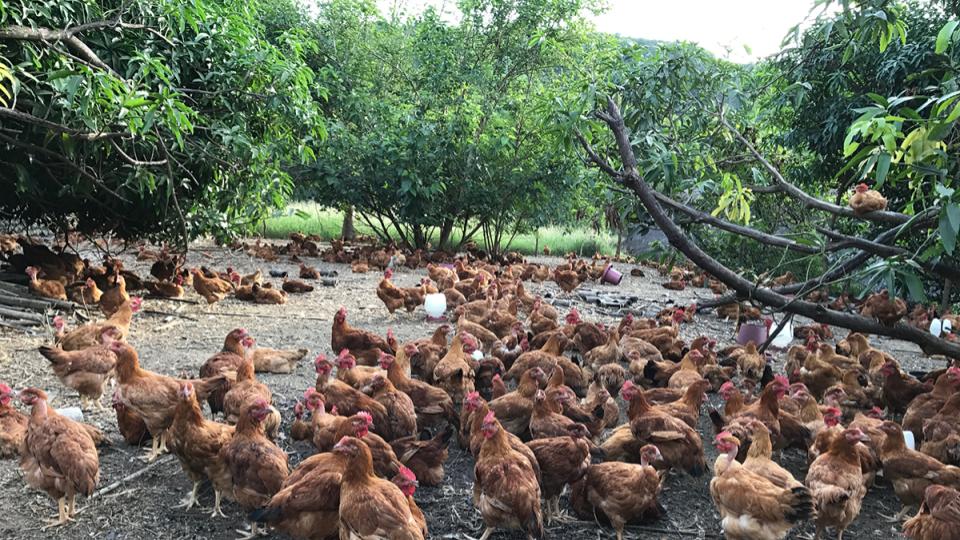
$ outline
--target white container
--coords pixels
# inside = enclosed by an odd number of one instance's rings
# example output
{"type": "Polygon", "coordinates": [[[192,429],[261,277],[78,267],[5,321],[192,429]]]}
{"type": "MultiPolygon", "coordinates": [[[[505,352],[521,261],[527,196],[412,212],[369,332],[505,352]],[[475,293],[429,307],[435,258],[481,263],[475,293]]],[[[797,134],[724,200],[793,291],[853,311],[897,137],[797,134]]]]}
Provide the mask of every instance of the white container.
{"type": "Polygon", "coordinates": [[[83,422],[84,416],[81,408],[77,407],[66,407],[64,408],[56,409],[57,413],[70,419],[77,422],[83,422]]]}
{"type": "Polygon", "coordinates": [[[424,308],[430,318],[437,319],[443,316],[446,310],[446,298],[444,294],[439,293],[425,295],[424,308]]]}
{"type": "Polygon", "coordinates": [[[785,349],[789,347],[794,338],[792,326],[792,321],[788,321],[781,331],[771,343],[771,347],[775,349],[785,349]]]}
{"type": "Polygon", "coordinates": [[[474,360],[478,362],[482,360],[483,360],[484,356],[483,352],[479,350],[474,350],[471,356],[474,360]]]}
{"type": "Polygon", "coordinates": [[[903,431],[904,440],[907,448],[911,450],[915,450],[915,440],[914,435],[911,431],[903,431]]]}

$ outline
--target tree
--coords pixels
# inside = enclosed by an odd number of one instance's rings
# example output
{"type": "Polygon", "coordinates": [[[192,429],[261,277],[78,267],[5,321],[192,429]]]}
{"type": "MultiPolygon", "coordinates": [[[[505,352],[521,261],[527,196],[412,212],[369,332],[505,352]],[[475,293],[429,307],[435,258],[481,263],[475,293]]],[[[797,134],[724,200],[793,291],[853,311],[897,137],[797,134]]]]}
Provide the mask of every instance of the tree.
{"type": "Polygon", "coordinates": [[[16,0],[0,3],[0,64],[9,68],[4,107],[0,107],[0,187],[7,195],[0,204],[3,219],[48,225],[55,230],[185,240],[207,232],[221,235],[250,229],[268,208],[282,205],[293,186],[285,170],[290,162],[314,160],[313,146],[325,136],[323,118],[315,97],[318,83],[303,57],[316,45],[296,26],[266,36],[264,17],[278,12],[264,9],[272,3],[223,0],[112,2],[86,2],[82,0],[16,0]]]}

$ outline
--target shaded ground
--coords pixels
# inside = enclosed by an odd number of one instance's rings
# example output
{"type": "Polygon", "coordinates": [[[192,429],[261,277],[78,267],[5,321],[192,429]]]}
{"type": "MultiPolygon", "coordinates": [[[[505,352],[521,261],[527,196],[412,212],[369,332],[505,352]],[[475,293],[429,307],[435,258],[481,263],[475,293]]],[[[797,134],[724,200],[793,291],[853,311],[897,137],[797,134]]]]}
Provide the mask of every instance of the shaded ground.
{"type": "MultiPolygon", "coordinates": [[[[374,293],[379,274],[353,275],[348,267],[308,261],[316,266],[340,271],[340,283],[334,288],[321,287],[307,295],[294,296],[283,306],[252,305],[228,299],[212,307],[158,300],[145,302],[146,312],[134,319],[130,341],[139,351],[143,367],[169,375],[194,374],[207,357],[220,348],[224,336],[234,327],[246,327],[263,346],[290,348],[309,347],[312,356],[329,350],[332,315],[341,304],[347,308],[349,323],[384,334],[388,326],[393,328],[401,341],[430,335],[435,325],[424,322],[422,311],[392,320],[374,293]]],[[[45,495],[27,488],[15,461],[0,461],[0,538],[102,538],[107,539],[162,538],[235,538],[234,530],[243,524],[244,514],[234,503],[224,503],[227,519],[208,518],[213,493],[206,487],[200,495],[204,509],[172,509],[191,486],[174,457],[165,457],[145,473],[92,500],[79,500],[84,509],[77,524],[40,532],[43,521],[56,513],[55,503],[45,495]]],[[[420,489],[415,496],[427,517],[432,538],[479,537],[483,525],[471,502],[473,458],[452,443],[444,486],[420,489]]],[[[667,517],[651,525],[628,529],[629,538],[720,538],[719,519],[708,494],[709,472],[700,478],[672,474],[667,480],[661,502],[667,509],[667,517]]],[[[0,329],[0,379],[18,389],[31,384],[46,389],[55,407],[80,405],[75,392],[63,389],[35,348],[51,339],[49,333],[32,336],[0,329]]],[[[87,420],[107,431],[114,444],[101,450],[101,489],[145,468],[138,458],[141,450],[124,445],[117,433],[113,411],[88,413],[87,420]]],[[[868,492],[861,515],[848,530],[848,538],[900,538],[898,525],[887,524],[878,514],[892,515],[900,506],[890,486],[882,483],[868,492]]],[[[685,304],[712,294],[707,289],[668,291],[659,286],[660,276],[630,277],[627,269],[620,290],[641,297],[633,309],[653,314],[672,300],[685,304]]],[[[290,375],[259,374],[260,379],[271,387],[287,427],[292,420],[292,404],[316,378],[307,361],[290,375]]],[[[188,262],[221,268],[230,265],[242,272],[274,268],[297,272],[294,264],[268,263],[208,245],[197,245],[188,262]]],[[[732,325],[718,321],[711,315],[703,315],[682,329],[686,340],[704,334],[716,337],[722,346],[732,341],[732,325]]],[[[924,358],[913,345],[896,341],[879,341],[879,346],[897,356],[908,370],[939,367],[943,363],[924,358]]],[[[614,532],[587,521],[548,526],[547,537],[612,538],[614,532]]],[[[283,440],[279,443],[290,455],[291,466],[313,452],[311,445],[283,440]]],[[[805,458],[798,452],[787,452],[783,463],[801,480],[805,473],[805,458]]],[[[395,279],[400,285],[413,285],[425,272],[402,269],[395,279]]],[[[613,322],[618,319],[577,302],[586,318],[613,322]]],[[[704,413],[699,427],[706,441],[712,440],[712,429],[704,413]]],[[[148,266],[128,259],[129,266],[146,275],[148,266]]],[[[493,539],[522,538],[519,534],[497,533],[493,539]]],[[[712,465],[717,453],[707,444],[708,462],[712,465]]],[[[814,532],[809,525],[790,535],[814,532]]],[[[713,395],[707,406],[716,406],[720,399],[713,395]]],[[[556,292],[554,284],[545,284],[545,291],[556,292]]],[[[543,259],[554,265],[557,259],[543,259]]]]}

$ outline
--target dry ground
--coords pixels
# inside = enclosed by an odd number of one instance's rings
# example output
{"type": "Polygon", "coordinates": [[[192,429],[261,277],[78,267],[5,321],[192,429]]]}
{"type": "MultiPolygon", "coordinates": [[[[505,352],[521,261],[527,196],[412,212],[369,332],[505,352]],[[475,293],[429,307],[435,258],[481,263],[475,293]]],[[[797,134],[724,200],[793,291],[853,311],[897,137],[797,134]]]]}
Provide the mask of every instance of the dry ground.
{"type": "MultiPolygon", "coordinates": [[[[341,304],[347,308],[350,324],[382,333],[392,326],[401,341],[430,335],[435,325],[426,323],[422,311],[391,320],[374,292],[379,276],[374,272],[363,275],[351,274],[349,267],[307,261],[340,272],[339,285],[294,297],[284,306],[259,306],[229,299],[211,307],[157,300],[145,302],[146,311],[134,320],[130,339],[146,368],[167,374],[195,373],[208,356],[219,349],[224,336],[234,327],[246,327],[263,346],[310,349],[309,359],[319,352],[329,352],[332,315],[341,304]]],[[[57,506],[46,496],[26,487],[15,461],[0,462],[0,538],[99,538],[110,539],[235,538],[234,530],[244,523],[244,512],[231,502],[223,506],[228,518],[209,519],[212,494],[208,486],[200,492],[203,509],[172,509],[191,486],[174,458],[166,457],[151,469],[102,496],[79,502],[84,508],[77,523],[41,532],[43,521],[55,515],[57,506]]],[[[452,443],[445,484],[437,488],[421,488],[415,496],[427,517],[432,538],[479,537],[483,525],[470,500],[473,458],[452,443]]],[[[720,538],[719,520],[708,494],[709,473],[699,478],[670,474],[661,499],[668,516],[656,523],[629,529],[628,538],[720,538]]],[[[0,329],[0,379],[19,389],[30,384],[47,390],[55,407],[79,405],[76,393],[61,386],[35,348],[51,339],[49,332],[31,335],[0,329]]],[[[115,444],[101,449],[101,487],[112,484],[144,468],[138,457],[141,451],[121,443],[112,411],[88,413],[87,420],[106,430],[115,444]]],[[[869,491],[861,514],[848,531],[848,538],[900,538],[898,526],[885,522],[878,514],[894,514],[900,506],[889,485],[881,484],[869,491]]],[[[641,297],[633,308],[651,315],[672,301],[684,303],[711,295],[707,289],[672,292],[659,287],[659,276],[631,277],[627,266],[620,290],[641,297]]],[[[273,389],[275,400],[289,426],[293,402],[315,379],[309,360],[290,375],[257,375],[273,389]]],[[[188,262],[221,268],[230,265],[245,273],[257,268],[296,271],[294,264],[266,263],[204,243],[192,250],[188,262]]],[[[732,340],[732,326],[706,313],[682,328],[685,339],[706,333],[717,338],[723,346],[732,340]]],[[[613,531],[591,522],[573,522],[547,527],[547,537],[613,538],[613,531]]],[[[910,343],[880,340],[880,346],[898,357],[909,370],[939,367],[943,363],[925,358],[910,343]]],[[[291,466],[312,453],[310,445],[285,439],[279,442],[290,455],[291,466]]],[[[801,480],[805,471],[804,455],[787,452],[784,462],[801,480]]],[[[614,317],[577,302],[587,319],[615,322],[614,317]]],[[[400,285],[413,285],[424,273],[402,269],[395,279],[400,285]]],[[[704,413],[700,428],[706,442],[712,439],[712,429],[704,413]]],[[[130,260],[128,265],[145,275],[148,267],[130,260]]],[[[518,534],[500,533],[494,539],[523,538],[518,534]]],[[[708,462],[712,465],[717,453],[707,444],[708,462]]],[[[790,536],[813,532],[809,525],[790,536]]],[[[711,395],[707,406],[717,406],[718,398],[711,395]]],[[[546,284],[543,292],[557,292],[553,284],[546,284]]]]}

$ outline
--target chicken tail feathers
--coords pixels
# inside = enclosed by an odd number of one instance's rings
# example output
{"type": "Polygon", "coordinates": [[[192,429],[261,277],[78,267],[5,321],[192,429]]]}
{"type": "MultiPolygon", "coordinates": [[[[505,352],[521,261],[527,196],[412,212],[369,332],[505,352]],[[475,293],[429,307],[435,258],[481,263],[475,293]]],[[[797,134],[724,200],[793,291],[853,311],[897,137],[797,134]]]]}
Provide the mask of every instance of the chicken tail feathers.
{"type": "Polygon", "coordinates": [[[529,537],[537,540],[541,540],[545,538],[545,535],[540,511],[536,511],[534,512],[530,512],[525,527],[529,537]]]}
{"type": "Polygon", "coordinates": [[[42,346],[38,348],[40,354],[46,358],[51,364],[55,364],[59,363],[62,359],[63,350],[58,347],[42,346]]]}
{"type": "Polygon", "coordinates": [[[811,518],[814,514],[814,504],[809,490],[804,486],[798,486],[790,490],[789,503],[789,507],[785,514],[787,521],[791,523],[796,523],[811,518]]]}
{"type": "Polygon", "coordinates": [[[709,414],[710,420],[714,427],[715,433],[719,434],[723,431],[726,425],[726,422],[721,413],[715,409],[710,409],[709,414]]]}

